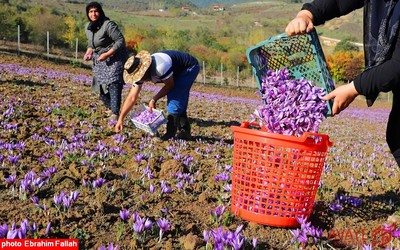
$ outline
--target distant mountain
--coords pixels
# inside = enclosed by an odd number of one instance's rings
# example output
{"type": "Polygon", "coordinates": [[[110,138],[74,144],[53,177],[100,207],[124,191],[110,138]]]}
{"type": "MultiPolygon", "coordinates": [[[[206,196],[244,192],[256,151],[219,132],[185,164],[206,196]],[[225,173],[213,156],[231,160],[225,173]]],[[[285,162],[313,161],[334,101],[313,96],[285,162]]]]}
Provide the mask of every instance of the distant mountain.
{"type": "MultiPolygon", "coordinates": [[[[173,8],[175,7],[180,8],[183,6],[198,7],[198,6],[188,0],[111,0],[113,1],[107,0],[96,0],[100,3],[105,7],[113,9],[134,10],[162,9],[173,8]]],[[[64,0],[64,2],[74,4],[86,4],[90,1],[84,0],[64,0]]],[[[42,2],[49,2],[53,0],[39,0],[42,2]]]]}

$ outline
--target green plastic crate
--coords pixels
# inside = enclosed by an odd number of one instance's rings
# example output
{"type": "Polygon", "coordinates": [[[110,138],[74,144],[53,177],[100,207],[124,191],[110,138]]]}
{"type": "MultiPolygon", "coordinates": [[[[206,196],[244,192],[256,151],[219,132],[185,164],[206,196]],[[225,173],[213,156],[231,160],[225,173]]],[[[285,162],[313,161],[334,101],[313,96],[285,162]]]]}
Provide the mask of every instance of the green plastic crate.
{"type": "MultiPolygon", "coordinates": [[[[284,68],[288,69],[291,76],[296,79],[304,78],[310,81],[316,86],[324,88],[326,93],[329,93],[335,89],[322,48],[321,47],[316,30],[308,34],[292,36],[288,36],[284,33],[269,39],[247,49],[246,54],[249,62],[252,66],[259,89],[261,89],[261,84],[262,80],[265,76],[267,70],[280,70],[284,68]]],[[[327,103],[328,109],[327,116],[331,116],[332,100],[327,103]]]]}

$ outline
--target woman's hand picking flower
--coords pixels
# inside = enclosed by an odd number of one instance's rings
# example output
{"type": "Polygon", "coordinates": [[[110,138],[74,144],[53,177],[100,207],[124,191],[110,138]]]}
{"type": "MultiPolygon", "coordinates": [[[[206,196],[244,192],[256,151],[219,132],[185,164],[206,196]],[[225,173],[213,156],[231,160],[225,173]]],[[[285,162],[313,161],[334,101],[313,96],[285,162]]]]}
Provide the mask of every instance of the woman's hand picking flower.
{"type": "Polygon", "coordinates": [[[353,81],[349,84],[343,85],[338,87],[330,93],[324,96],[323,99],[328,101],[334,98],[334,100],[332,108],[332,112],[331,116],[333,117],[334,115],[338,114],[349,106],[359,94],[355,88],[353,81]]]}

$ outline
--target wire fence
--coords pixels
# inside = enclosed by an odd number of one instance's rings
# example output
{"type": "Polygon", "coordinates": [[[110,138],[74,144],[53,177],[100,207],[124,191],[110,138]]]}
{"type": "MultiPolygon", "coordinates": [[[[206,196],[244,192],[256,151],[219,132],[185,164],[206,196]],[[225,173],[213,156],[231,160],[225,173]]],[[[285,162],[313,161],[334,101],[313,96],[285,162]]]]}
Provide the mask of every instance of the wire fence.
{"type": "MultiPolygon", "coordinates": [[[[91,62],[83,60],[85,51],[79,51],[79,42],[77,38],[75,49],[58,48],[51,45],[49,38],[49,34],[47,34],[46,46],[30,43],[21,43],[18,38],[17,42],[4,39],[0,40],[0,51],[11,54],[38,57],[48,60],[77,65],[86,68],[91,68],[91,62]]],[[[206,60],[201,62],[201,71],[196,81],[208,85],[215,85],[237,87],[257,88],[258,84],[254,75],[251,77],[246,76],[249,72],[241,72],[240,67],[237,67],[236,77],[228,76],[225,71],[225,66],[221,62],[220,70],[216,71],[208,68],[206,60]]]]}

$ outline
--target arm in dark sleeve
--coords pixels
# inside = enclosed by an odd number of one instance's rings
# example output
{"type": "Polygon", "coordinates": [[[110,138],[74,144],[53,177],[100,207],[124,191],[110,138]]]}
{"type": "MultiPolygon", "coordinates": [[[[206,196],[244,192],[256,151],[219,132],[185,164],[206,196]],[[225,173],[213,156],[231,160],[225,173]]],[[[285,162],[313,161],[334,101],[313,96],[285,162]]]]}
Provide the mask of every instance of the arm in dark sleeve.
{"type": "Polygon", "coordinates": [[[110,21],[109,23],[108,21],[108,25],[107,29],[108,35],[114,42],[113,48],[116,52],[119,48],[125,47],[125,42],[124,37],[122,33],[119,29],[116,23],[112,21],[110,21]]]}
{"type": "Polygon", "coordinates": [[[316,26],[320,25],[331,19],[345,15],[351,12],[364,6],[364,0],[315,0],[310,3],[305,3],[302,8],[302,10],[307,10],[311,12],[313,16],[313,24],[316,26]]]}
{"type": "Polygon", "coordinates": [[[369,69],[363,72],[354,79],[354,84],[356,89],[358,93],[363,95],[367,97],[376,96],[381,92],[388,92],[400,87],[400,36],[398,36],[394,50],[390,59],[379,65],[369,69]]]}

